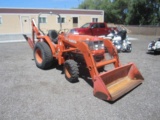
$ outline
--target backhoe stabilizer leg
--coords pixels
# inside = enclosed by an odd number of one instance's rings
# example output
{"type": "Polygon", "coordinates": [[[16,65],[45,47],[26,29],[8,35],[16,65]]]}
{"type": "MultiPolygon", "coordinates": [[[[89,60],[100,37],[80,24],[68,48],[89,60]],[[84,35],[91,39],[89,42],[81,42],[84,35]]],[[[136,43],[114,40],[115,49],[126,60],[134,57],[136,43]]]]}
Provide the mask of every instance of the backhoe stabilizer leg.
{"type": "Polygon", "coordinates": [[[23,34],[24,37],[33,51],[34,47],[34,45],[35,45],[32,39],[28,37],[26,36],[28,35],[23,34]]]}

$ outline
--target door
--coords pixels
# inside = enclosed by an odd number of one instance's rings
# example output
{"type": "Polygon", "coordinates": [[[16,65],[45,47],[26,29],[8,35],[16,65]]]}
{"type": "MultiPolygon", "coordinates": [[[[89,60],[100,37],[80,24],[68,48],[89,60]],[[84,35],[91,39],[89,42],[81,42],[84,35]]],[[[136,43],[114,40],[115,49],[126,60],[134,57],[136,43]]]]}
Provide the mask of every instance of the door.
{"type": "Polygon", "coordinates": [[[99,28],[98,23],[95,23],[91,25],[91,29],[92,35],[99,35],[99,28]]]}
{"type": "Polygon", "coordinates": [[[21,16],[21,24],[22,32],[25,33],[31,33],[31,24],[29,20],[29,16],[21,16]]]}
{"type": "Polygon", "coordinates": [[[107,35],[108,34],[107,29],[105,23],[99,23],[99,30],[98,35],[107,35]]]}
{"type": "Polygon", "coordinates": [[[73,17],[72,20],[73,18],[72,22],[73,20],[73,28],[78,27],[78,17],[73,17]]]}
{"type": "Polygon", "coordinates": [[[91,26],[92,34],[95,35],[99,36],[102,35],[106,35],[107,34],[107,30],[105,24],[103,23],[95,23],[91,26]]]}

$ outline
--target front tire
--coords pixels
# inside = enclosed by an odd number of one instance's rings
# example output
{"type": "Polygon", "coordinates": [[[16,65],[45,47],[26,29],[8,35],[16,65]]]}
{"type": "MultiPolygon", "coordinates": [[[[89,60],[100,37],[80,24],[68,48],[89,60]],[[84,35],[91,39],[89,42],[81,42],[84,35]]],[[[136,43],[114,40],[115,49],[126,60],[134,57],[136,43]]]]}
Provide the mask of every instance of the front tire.
{"type": "Polygon", "coordinates": [[[132,45],[128,45],[127,48],[127,52],[131,52],[132,50],[132,45]]]}
{"type": "Polygon", "coordinates": [[[66,60],[64,64],[64,67],[65,77],[69,82],[73,83],[78,81],[79,73],[78,67],[76,62],[73,60],[66,60]]]}
{"type": "Polygon", "coordinates": [[[52,66],[53,62],[53,58],[51,50],[49,46],[44,42],[37,42],[34,48],[34,57],[36,65],[38,68],[46,70],[44,69],[48,69],[52,66]]]}
{"type": "Polygon", "coordinates": [[[159,52],[158,51],[154,51],[154,53],[156,56],[159,52]]]}

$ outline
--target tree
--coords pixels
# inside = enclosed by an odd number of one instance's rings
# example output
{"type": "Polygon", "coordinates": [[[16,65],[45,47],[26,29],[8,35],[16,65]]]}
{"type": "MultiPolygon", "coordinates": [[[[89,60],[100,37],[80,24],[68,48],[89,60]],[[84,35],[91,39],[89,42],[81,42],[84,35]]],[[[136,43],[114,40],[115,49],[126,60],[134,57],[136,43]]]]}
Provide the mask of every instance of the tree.
{"type": "Polygon", "coordinates": [[[160,0],[123,0],[84,0],[79,6],[78,8],[83,9],[89,9],[104,10],[104,17],[105,22],[109,22],[113,23],[122,24],[143,25],[155,25],[160,24],[160,0]]]}
{"type": "Polygon", "coordinates": [[[84,1],[80,4],[78,8],[83,9],[89,9],[104,10],[105,17],[104,15],[105,21],[115,23],[124,23],[125,14],[124,11],[127,7],[127,1],[129,0],[122,0],[124,1],[118,0],[86,0],[84,1]]]}
{"type": "Polygon", "coordinates": [[[137,25],[152,25],[159,24],[160,18],[160,8],[159,3],[155,0],[131,0],[131,4],[128,7],[128,11],[125,22],[128,24],[137,25]]]}
{"type": "Polygon", "coordinates": [[[126,17],[126,13],[128,2],[128,0],[122,0],[124,1],[120,0],[115,0],[111,2],[110,0],[109,0],[109,4],[107,4],[103,3],[107,6],[105,6],[106,10],[105,11],[105,17],[107,21],[120,24],[124,24],[125,21],[124,21],[126,17]]]}

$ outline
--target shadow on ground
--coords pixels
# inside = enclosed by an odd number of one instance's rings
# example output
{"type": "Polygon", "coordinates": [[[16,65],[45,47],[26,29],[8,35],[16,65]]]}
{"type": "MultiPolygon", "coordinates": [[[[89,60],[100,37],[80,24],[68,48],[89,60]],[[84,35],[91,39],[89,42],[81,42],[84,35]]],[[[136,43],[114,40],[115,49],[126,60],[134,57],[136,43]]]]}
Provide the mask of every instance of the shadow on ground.
{"type": "Polygon", "coordinates": [[[152,55],[156,55],[154,56],[159,55],[160,55],[160,52],[156,52],[152,51],[151,52],[147,52],[147,54],[152,55]]]}

